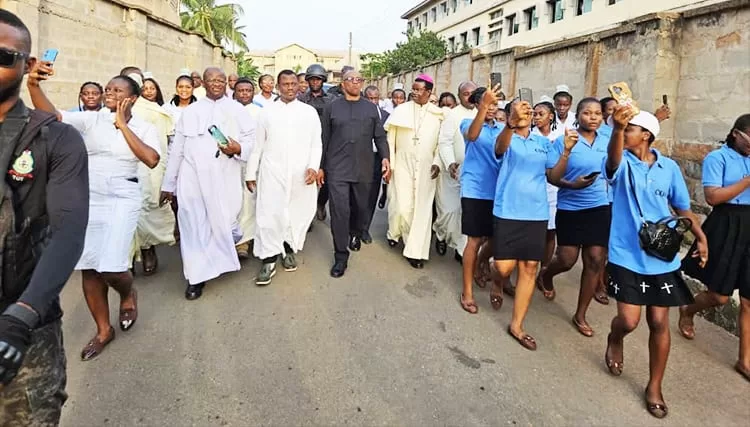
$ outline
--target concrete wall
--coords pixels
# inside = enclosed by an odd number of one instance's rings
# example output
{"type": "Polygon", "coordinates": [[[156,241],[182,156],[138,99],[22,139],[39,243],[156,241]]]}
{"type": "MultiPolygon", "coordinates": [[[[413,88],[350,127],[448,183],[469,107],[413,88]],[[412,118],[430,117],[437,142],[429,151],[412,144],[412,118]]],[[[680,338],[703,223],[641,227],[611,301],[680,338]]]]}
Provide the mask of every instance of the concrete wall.
{"type": "MultiPolygon", "coordinates": [[[[153,73],[167,97],[173,93],[174,82],[181,68],[201,70],[208,66],[220,66],[228,72],[234,72],[236,67],[233,61],[224,55],[221,48],[211,44],[198,35],[183,31],[176,25],[143,9],[118,0],[0,0],[0,6],[19,15],[32,32],[33,45],[32,54],[39,54],[48,48],[56,48],[61,51],[55,64],[56,76],[44,86],[54,104],[60,108],[68,108],[76,105],[79,86],[86,81],[96,81],[104,84],[124,66],[135,65],[153,73]]],[[[168,4],[170,0],[154,0],[168,4]]]]}
{"type": "Polygon", "coordinates": [[[706,213],[707,209],[700,184],[700,164],[704,156],[723,140],[737,117],[750,111],[750,0],[731,0],[683,11],[646,15],[608,30],[543,46],[517,47],[484,54],[477,50],[463,54],[450,56],[441,62],[399,75],[384,77],[378,83],[384,94],[397,82],[408,87],[416,74],[422,70],[436,77],[436,91],[456,91],[459,82],[471,79],[481,85],[487,85],[490,72],[502,72],[503,91],[510,97],[521,87],[533,88],[535,100],[542,95],[552,96],[557,84],[567,84],[576,100],[585,96],[608,97],[607,85],[619,81],[628,81],[641,108],[652,111],[660,106],[663,93],[668,95],[674,118],[663,123],[657,146],[678,161],[683,168],[697,212],[706,213]]]}

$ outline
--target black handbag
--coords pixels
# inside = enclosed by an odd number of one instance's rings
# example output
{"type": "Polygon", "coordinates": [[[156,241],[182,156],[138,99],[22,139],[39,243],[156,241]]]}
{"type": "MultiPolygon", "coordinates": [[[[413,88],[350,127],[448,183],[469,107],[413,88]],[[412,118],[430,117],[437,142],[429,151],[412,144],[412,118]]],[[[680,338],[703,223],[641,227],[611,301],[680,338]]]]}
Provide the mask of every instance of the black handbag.
{"type": "Polygon", "coordinates": [[[645,219],[637,197],[635,184],[632,172],[629,165],[627,165],[630,184],[634,198],[642,223],[638,235],[641,248],[649,255],[664,261],[669,262],[673,261],[679,252],[685,234],[692,226],[692,219],[681,216],[669,216],[654,222],[645,219]]]}

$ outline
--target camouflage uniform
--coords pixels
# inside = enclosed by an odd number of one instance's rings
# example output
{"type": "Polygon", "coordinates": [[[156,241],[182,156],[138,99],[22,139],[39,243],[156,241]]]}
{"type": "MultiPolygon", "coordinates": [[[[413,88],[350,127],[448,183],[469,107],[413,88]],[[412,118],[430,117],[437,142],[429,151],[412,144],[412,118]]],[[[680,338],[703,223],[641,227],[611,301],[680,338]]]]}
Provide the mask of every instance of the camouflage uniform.
{"type": "Polygon", "coordinates": [[[22,366],[14,380],[6,387],[0,386],[0,426],[4,427],[39,426],[58,426],[62,408],[68,396],[65,391],[66,379],[66,359],[64,351],[61,324],[61,320],[57,320],[32,331],[31,345],[26,355],[22,366]]]}

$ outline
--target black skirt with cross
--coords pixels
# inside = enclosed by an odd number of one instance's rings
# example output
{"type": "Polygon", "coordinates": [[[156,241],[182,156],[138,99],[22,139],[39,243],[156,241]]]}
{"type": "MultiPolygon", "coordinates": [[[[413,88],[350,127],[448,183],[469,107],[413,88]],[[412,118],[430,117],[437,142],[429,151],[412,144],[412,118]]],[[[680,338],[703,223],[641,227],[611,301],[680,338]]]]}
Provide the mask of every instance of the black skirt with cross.
{"type": "Polygon", "coordinates": [[[667,273],[652,275],[646,275],[635,272],[621,266],[609,263],[607,267],[608,277],[608,295],[620,302],[633,305],[671,307],[691,304],[694,300],[691,292],[684,280],[679,270],[667,273]]]}

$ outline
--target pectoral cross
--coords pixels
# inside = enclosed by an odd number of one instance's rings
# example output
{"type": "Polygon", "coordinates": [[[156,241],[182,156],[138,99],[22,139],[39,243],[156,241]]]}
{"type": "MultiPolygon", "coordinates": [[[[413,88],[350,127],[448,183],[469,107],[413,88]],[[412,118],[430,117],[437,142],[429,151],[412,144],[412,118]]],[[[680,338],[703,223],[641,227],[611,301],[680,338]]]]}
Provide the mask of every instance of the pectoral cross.
{"type": "Polygon", "coordinates": [[[418,144],[419,138],[419,137],[415,134],[412,139],[416,145],[417,142],[418,144]]]}

